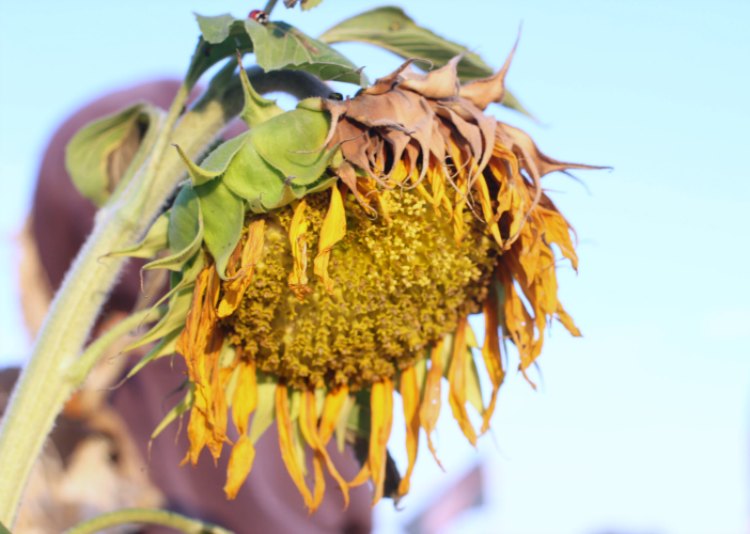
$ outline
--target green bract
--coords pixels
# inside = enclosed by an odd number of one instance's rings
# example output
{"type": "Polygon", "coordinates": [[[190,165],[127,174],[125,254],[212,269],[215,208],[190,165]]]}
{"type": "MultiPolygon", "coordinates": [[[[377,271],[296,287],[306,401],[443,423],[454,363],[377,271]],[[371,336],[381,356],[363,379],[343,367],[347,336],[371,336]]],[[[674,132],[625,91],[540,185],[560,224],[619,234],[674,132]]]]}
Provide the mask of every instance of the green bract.
{"type": "Polygon", "coordinates": [[[139,103],[113,114],[92,122],[76,133],[66,148],[66,167],[70,176],[81,194],[99,206],[103,205],[117,186],[123,182],[128,170],[138,168],[152,147],[163,116],[163,111],[146,103],[139,103]]]}

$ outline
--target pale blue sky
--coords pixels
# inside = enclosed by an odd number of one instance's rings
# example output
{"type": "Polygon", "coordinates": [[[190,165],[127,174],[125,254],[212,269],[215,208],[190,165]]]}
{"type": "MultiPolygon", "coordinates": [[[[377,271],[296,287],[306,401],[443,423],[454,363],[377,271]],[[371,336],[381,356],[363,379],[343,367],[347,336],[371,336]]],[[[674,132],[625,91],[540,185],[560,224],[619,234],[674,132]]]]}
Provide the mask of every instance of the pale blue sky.
{"type": "MultiPolygon", "coordinates": [[[[492,437],[484,438],[477,454],[465,445],[447,411],[440,427],[438,445],[448,473],[443,475],[423,453],[403,512],[395,512],[388,501],[375,508],[381,532],[396,532],[433,497],[481,458],[490,471],[486,506],[446,528],[446,532],[502,532],[512,534],[592,534],[610,529],[633,533],[748,533],[750,394],[750,303],[746,219],[750,209],[750,172],[746,163],[750,109],[750,1],[613,1],[431,1],[408,1],[407,11],[419,22],[474,49],[499,67],[523,22],[522,41],[508,77],[509,86],[540,119],[541,125],[497,109],[496,115],[531,132],[546,153],[562,159],[611,165],[615,171],[578,173],[586,188],[561,175],[545,182],[579,233],[581,268],[577,276],[566,266],[561,277],[562,298],[586,337],[572,340],[562,328],[554,328],[541,360],[541,391],[532,392],[520,376],[511,373],[500,399],[492,437]]],[[[53,128],[77,106],[106,90],[158,76],[182,74],[197,34],[191,13],[244,15],[256,5],[234,0],[135,2],[9,2],[0,2],[0,274],[0,361],[21,360],[29,352],[16,303],[14,235],[26,214],[38,158],[53,128]]],[[[381,2],[328,0],[310,13],[275,13],[314,35],[339,20],[381,2]]],[[[387,55],[348,45],[342,48],[374,78],[397,63],[387,55]]]]}

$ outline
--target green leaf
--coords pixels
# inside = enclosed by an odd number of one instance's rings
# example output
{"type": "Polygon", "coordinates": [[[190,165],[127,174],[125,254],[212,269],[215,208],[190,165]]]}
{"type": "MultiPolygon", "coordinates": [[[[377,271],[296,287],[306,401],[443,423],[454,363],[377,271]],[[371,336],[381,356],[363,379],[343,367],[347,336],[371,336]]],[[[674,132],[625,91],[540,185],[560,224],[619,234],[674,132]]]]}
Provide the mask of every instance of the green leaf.
{"type": "Polygon", "coordinates": [[[254,146],[265,161],[281,172],[289,183],[300,186],[308,185],[317,180],[325,172],[333,152],[325,150],[325,142],[330,126],[330,116],[325,112],[299,108],[276,117],[258,126],[254,129],[250,138],[254,146]]]}
{"type": "Polygon", "coordinates": [[[66,168],[79,192],[98,206],[103,205],[133,162],[145,158],[140,152],[149,148],[146,143],[142,143],[144,133],[161,122],[162,111],[149,104],[139,103],[116,113],[94,121],[85,126],[77,132],[66,147],[65,160],[66,168]]]}
{"type": "Polygon", "coordinates": [[[226,14],[215,16],[204,16],[195,14],[203,39],[210,44],[219,44],[226,40],[231,34],[233,24],[238,21],[232,15],[226,14]]]}
{"type": "Polygon", "coordinates": [[[209,251],[214,259],[219,276],[224,280],[226,266],[229,258],[240,239],[243,227],[245,210],[242,199],[236,196],[222,181],[217,180],[195,188],[195,191],[199,198],[204,225],[204,240],[209,251]]]}
{"type": "Polygon", "coordinates": [[[115,257],[122,256],[127,256],[135,258],[153,258],[160,252],[167,249],[168,245],[168,230],[170,217],[169,212],[165,212],[156,219],[149,229],[143,240],[133,246],[123,250],[110,253],[109,256],[115,257]]]}
{"type": "Polygon", "coordinates": [[[252,40],[258,65],[266,71],[284,69],[301,70],[312,74],[323,80],[332,80],[362,85],[367,84],[359,68],[337,51],[320,41],[306,35],[297,29],[283,22],[273,22],[263,25],[249,19],[244,21],[246,30],[252,40]]]}
{"type": "Polygon", "coordinates": [[[187,76],[187,81],[190,86],[194,85],[203,73],[218,62],[234,55],[238,49],[243,53],[253,51],[253,44],[244,26],[244,21],[235,19],[231,15],[227,14],[216,16],[204,16],[195,14],[202,35],[191,61],[187,76]]]}
{"type": "MultiPolygon", "coordinates": [[[[455,56],[463,54],[463,58],[458,65],[458,77],[463,81],[488,77],[494,74],[493,70],[480,56],[463,46],[439,36],[432,32],[418,25],[398,7],[381,7],[350,18],[327,30],[319,39],[325,43],[354,42],[364,42],[383,48],[405,59],[418,58],[430,61],[434,69],[444,65],[455,56]]],[[[528,115],[528,113],[511,93],[507,91],[502,104],[507,107],[528,115]]]]}

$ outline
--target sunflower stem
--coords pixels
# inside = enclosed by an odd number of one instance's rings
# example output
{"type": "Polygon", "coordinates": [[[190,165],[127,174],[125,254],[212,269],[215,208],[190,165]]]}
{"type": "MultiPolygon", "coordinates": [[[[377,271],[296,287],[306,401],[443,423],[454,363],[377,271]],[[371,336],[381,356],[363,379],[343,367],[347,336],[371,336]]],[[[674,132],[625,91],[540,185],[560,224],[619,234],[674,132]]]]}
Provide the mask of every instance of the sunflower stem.
{"type": "Polygon", "coordinates": [[[269,16],[275,7],[276,3],[277,5],[277,0],[268,0],[268,1],[265,6],[263,11],[269,16]]]}
{"type": "Polygon", "coordinates": [[[84,378],[74,371],[79,363],[79,357],[99,313],[125,262],[123,258],[110,256],[111,251],[121,250],[135,242],[145,231],[184,176],[186,170],[174,150],[169,150],[169,143],[179,143],[188,154],[195,157],[212,142],[227,122],[239,112],[239,82],[231,78],[224,88],[216,87],[177,123],[189,93],[189,86],[185,83],[179,90],[170,108],[149,158],[127,186],[113,196],[97,214],[92,232],[73,263],[53,301],[36,341],[29,361],[20,376],[0,427],[0,522],[12,526],[28,478],[45,440],[65,402],[84,378]]]}
{"type": "Polygon", "coordinates": [[[64,534],[92,534],[116,526],[130,524],[142,524],[157,525],[172,528],[186,534],[232,534],[232,532],[219,526],[188,518],[184,516],[171,512],[155,509],[125,509],[101,515],[87,521],[83,522],[68,530],[64,534]]]}

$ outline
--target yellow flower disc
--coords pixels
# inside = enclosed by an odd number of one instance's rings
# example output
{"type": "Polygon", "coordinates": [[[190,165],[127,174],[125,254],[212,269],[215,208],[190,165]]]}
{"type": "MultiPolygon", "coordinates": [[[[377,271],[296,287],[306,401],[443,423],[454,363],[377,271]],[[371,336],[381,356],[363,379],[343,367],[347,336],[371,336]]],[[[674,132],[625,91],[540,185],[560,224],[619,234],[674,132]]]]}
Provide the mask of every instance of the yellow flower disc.
{"type": "Polygon", "coordinates": [[[497,253],[494,243],[485,233],[486,225],[468,210],[463,214],[468,231],[459,244],[455,238],[453,221],[412,191],[399,189],[379,193],[382,215],[375,218],[358,204],[350,193],[345,200],[346,236],[332,249],[328,270],[334,286],[330,293],[312,270],[321,227],[329,205],[330,191],[309,195],[304,213],[307,224],[303,247],[307,262],[309,292],[291,291],[288,274],[294,270],[289,236],[294,210],[290,207],[249,219],[248,224],[262,216],[265,220],[265,235],[262,257],[255,267],[251,282],[237,310],[223,321],[232,344],[243,348],[245,355],[255,360],[259,370],[278,376],[291,386],[299,388],[346,385],[353,390],[365,388],[410,366],[443,335],[455,329],[459,318],[478,311],[486,295],[497,253]]]}

